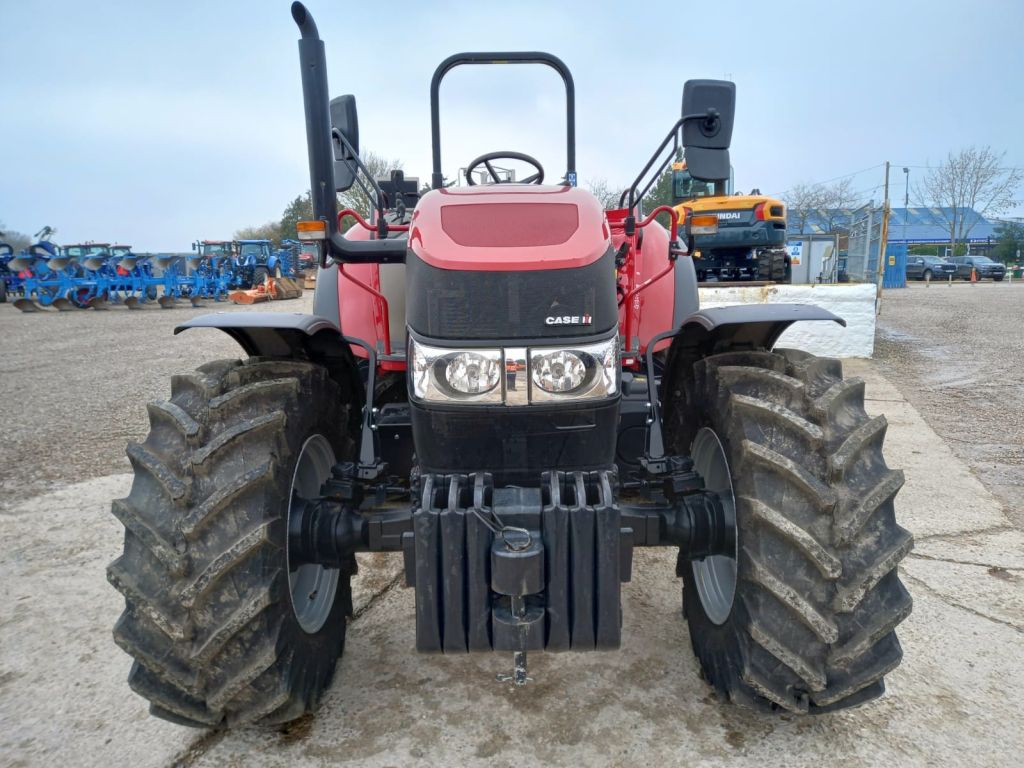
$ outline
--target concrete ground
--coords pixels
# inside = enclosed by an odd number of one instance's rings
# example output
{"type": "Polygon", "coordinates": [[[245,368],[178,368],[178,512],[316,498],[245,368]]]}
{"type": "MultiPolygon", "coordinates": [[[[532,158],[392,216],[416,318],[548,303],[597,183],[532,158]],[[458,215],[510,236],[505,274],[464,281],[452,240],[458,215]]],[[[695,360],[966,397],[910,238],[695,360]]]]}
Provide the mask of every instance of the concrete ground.
{"type": "Polygon", "coordinates": [[[995,283],[990,281],[972,285],[968,283],[939,283],[926,288],[922,283],[911,283],[907,290],[886,292],[879,317],[875,356],[882,373],[897,384],[905,396],[1003,503],[1017,526],[1024,528],[1024,310],[1024,281],[995,283]]]}
{"type": "MultiPolygon", "coordinates": [[[[23,318],[0,306],[0,368],[6,393],[23,392],[22,405],[7,411],[0,474],[5,504],[0,513],[0,718],[0,765],[264,766],[372,765],[714,765],[1017,766],[1024,747],[1024,537],[995,498],[873,362],[848,362],[846,373],[866,378],[870,412],[888,415],[888,463],[905,469],[908,482],[896,501],[899,520],[917,536],[917,548],[901,568],[916,607],[899,631],[906,659],[888,678],[888,695],[854,711],[813,718],[765,717],[719,702],[700,679],[680,611],[680,587],[668,552],[638,552],[632,583],[624,587],[624,648],[612,654],[532,656],[534,684],[520,690],[495,682],[495,673],[508,671],[506,655],[439,657],[413,653],[413,593],[400,587],[398,561],[382,554],[363,560],[345,657],[318,713],[280,733],[246,729],[221,734],[188,730],[148,717],[146,705],[125,683],[130,661],[109,638],[123,600],[105,581],[104,568],[120,551],[121,528],[109,512],[109,499],[125,494],[130,480],[110,447],[144,434],[143,398],[166,396],[168,374],[233,351],[215,332],[191,331],[175,340],[164,334],[192,311],[23,318]]],[[[275,306],[280,311],[304,310],[304,300],[275,306]]]]}

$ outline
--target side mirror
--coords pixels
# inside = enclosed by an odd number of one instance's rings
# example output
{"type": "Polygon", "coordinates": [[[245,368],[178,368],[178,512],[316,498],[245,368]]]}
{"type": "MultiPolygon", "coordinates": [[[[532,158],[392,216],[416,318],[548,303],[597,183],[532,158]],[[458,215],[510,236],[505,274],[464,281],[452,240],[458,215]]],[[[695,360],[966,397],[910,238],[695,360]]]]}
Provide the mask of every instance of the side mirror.
{"type": "Polygon", "coordinates": [[[334,178],[336,191],[343,192],[351,188],[355,181],[357,170],[356,159],[359,150],[358,123],[356,104],[354,95],[343,95],[330,101],[330,117],[332,129],[332,141],[334,156],[334,178]]]}
{"type": "Polygon", "coordinates": [[[729,149],[735,113],[735,84],[729,81],[711,80],[689,80],[684,85],[682,101],[682,115],[685,120],[682,131],[687,169],[693,178],[705,181],[727,181],[730,174],[729,149]]]}

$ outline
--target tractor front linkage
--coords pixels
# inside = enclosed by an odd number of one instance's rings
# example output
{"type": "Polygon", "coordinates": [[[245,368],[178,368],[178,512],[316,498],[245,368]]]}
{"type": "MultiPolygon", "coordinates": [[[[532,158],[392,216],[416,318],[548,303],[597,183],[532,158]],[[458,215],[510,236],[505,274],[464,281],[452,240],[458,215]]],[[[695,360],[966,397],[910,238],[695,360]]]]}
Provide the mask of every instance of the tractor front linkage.
{"type": "Polygon", "coordinates": [[[607,650],[619,648],[621,637],[621,584],[629,581],[634,546],[675,546],[685,561],[734,552],[735,516],[718,493],[707,491],[688,459],[678,459],[663,481],[662,502],[631,505],[617,504],[615,472],[545,472],[539,487],[495,487],[490,474],[422,475],[413,491],[413,504],[404,510],[376,503],[376,495],[367,499],[354,462],[336,464],[317,498],[292,497],[288,536],[292,565],[313,564],[339,568],[358,552],[403,552],[406,586],[416,589],[416,650],[427,652],[513,651],[515,685],[526,684],[526,651],[607,650]]]}

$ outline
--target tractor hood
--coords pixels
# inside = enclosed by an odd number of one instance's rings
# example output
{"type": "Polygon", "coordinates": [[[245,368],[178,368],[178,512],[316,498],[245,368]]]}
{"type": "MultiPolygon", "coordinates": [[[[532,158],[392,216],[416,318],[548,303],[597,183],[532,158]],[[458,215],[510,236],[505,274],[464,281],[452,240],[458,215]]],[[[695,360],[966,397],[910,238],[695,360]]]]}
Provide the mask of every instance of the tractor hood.
{"type": "Polygon", "coordinates": [[[578,188],[563,186],[502,184],[435,190],[422,197],[413,214],[409,240],[411,250],[427,264],[438,269],[473,271],[515,271],[578,268],[592,264],[603,256],[610,248],[610,233],[601,207],[592,194],[578,188]]]}
{"type": "Polygon", "coordinates": [[[614,253],[604,212],[589,192],[570,187],[503,184],[431,191],[421,198],[412,216],[406,267],[407,324],[413,332],[434,340],[536,340],[555,337],[581,337],[611,334],[617,323],[614,253]]]}

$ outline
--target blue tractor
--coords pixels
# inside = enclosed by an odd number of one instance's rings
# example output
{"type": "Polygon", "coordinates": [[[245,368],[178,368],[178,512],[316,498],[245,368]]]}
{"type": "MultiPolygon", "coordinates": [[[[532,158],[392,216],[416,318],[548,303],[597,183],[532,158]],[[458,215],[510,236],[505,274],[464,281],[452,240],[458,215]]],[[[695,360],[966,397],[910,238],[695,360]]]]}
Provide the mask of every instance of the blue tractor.
{"type": "Polygon", "coordinates": [[[270,240],[237,240],[238,252],[235,261],[236,272],[241,288],[248,288],[264,283],[268,277],[294,277],[296,259],[291,248],[286,247],[274,251],[270,240]]]}

